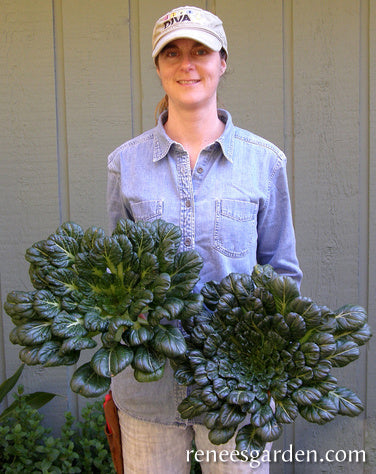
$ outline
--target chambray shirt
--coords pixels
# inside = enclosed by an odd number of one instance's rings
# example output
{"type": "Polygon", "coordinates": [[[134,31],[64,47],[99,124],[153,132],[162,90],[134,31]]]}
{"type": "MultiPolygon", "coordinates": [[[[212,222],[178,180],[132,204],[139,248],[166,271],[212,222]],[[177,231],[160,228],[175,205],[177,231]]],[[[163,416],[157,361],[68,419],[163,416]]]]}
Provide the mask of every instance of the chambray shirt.
{"type": "MultiPolygon", "coordinates": [[[[272,265],[278,273],[290,276],[300,285],[302,275],[296,255],[294,234],[286,172],[286,157],[275,145],[249,132],[234,126],[230,114],[223,110],[218,110],[218,116],[225,124],[225,131],[216,141],[202,150],[192,171],[189,156],[182,146],[168,137],[163,126],[168,114],[162,114],[156,127],[125,143],[112,152],[108,158],[108,213],[111,232],[120,217],[150,221],[160,218],[180,226],[182,233],[180,250],[197,249],[204,261],[197,292],[207,280],[219,281],[231,272],[250,273],[256,263],[272,265]]],[[[113,399],[120,410],[141,419],[168,424],[185,424],[190,423],[180,418],[176,407],[187,394],[187,387],[181,387],[174,381],[172,369],[166,366],[164,377],[158,382],[139,383],[134,378],[132,369],[127,369],[113,378],[112,384],[113,399]]]]}

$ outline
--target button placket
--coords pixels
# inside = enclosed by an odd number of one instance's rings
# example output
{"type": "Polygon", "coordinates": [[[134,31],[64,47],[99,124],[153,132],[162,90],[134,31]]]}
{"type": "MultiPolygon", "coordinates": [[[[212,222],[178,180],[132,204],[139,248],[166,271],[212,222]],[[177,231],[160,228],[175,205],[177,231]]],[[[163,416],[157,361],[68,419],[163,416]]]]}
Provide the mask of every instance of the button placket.
{"type": "Polygon", "coordinates": [[[194,222],[194,205],[193,188],[189,157],[185,151],[184,153],[180,154],[177,163],[179,190],[181,206],[180,217],[180,224],[182,231],[182,243],[186,250],[194,246],[194,237],[195,233],[194,222]]]}

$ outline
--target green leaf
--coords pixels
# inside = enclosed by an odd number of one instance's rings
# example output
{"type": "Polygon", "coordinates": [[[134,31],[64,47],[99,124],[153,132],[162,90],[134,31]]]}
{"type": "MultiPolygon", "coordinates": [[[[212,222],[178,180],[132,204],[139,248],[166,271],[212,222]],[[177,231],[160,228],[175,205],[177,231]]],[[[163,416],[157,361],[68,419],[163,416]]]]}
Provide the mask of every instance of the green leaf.
{"type": "Polygon", "coordinates": [[[176,251],[179,247],[181,239],[181,231],[180,227],[175,225],[171,223],[166,222],[160,219],[156,219],[152,224],[158,237],[159,244],[162,244],[167,241],[172,243],[176,251]]]}
{"type": "Polygon", "coordinates": [[[132,363],[134,368],[147,373],[152,373],[163,367],[166,361],[166,356],[157,352],[153,349],[143,346],[138,346],[135,352],[134,358],[132,363]]]}
{"type": "Polygon", "coordinates": [[[115,376],[122,371],[129,365],[130,365],[133,359],[133,350],[123,345],[119,344],[110,348],[100,348],[93,356],[91,360],[91,364],[95,372],[99,375],[107,377],[115,376]]]}
{"type": "Polygon", "coordinates": [[[79,289],[77,282],[77,276],[74,271],[68,268],[62,268],[51,272],[46,275],[46,281],[51,291],[57,296],[63,296],[67,295],[73,291],[79,289]]]}
{"type": "Polygon", "coordinates": [[[42,240],[33,244],[30,248],[26,250],[25,257],[26,261],[38,267],[44,267],[50,265],[49,255],[45,248],[45,240],[42,240]]]}
{"type": "Polygon", "coordinates": [[[90,227],[90,228],[86,230],[81,241],[80,248],[81,252],[88,253],[94,248],[95,244],[96,241],[104,238],[105,236],[105,232],[102,228],[98,227],[90,227]]]}
{"type": "MultiPolygon", "coordinates": [[[[23,395],[23,400],[31,407],[35,409],[39,409],[46,404],[57,395],[52,393],[44,392],[33,392],[35,393],[27,394],[23,395]]],[[[0,414],[0,423],[8,417],[11,416],[19,410],[19,404],[18,400],[16,400],[0,414]]]]}
{"type": "Polygon", "coordinates": [[[282,400],[277,400],[275,403],[275,416],[276,420],[280,423],[292,423],[298,415],[299,413],[298,409],[295,403],[289,398],[286,398],[282,400]]]}
{"type": "Polygon", "coordinates": [[[218,445],[226,443],[234,436],[236,429],[236,427],[231,426],[233,427],[215,428],[211,429],[209,432],[209,439],[212,444],[218,445]]]}
{"type": "Polygon", "coordinates": [[[40,362],[43,366],[48,367],[64,365],[71,365],[75,364],[78,360],[80,355],[80,351],[73,351],[63,355],[60,353],[61,347],[61,343],[57,341],[48,341],[42,345],[39,351],[38,355],[40,362]]]}
{"type": "Polygon", "coordinates": [[[117,272],[117,266],[122,260],[122,250],[117,240],[111,237],[106,236],[102,238],[95,240],[93,249],[90,254],[90,258],[93,263],[99,268],[104,269],[108,268],[111,273],[116,274],[117,272]]]}
{"type": "Polygon", "coordinates": [[[49,237],[45,242],[44,249],[49,256],[50,261],[55,266],[59,268],[64,268],[69,267],[73,264],[75,260],[75,256],[79,250],[79,245],[76,239],[70,236],[66,235],[61,235],[57,234],[49,237]]]}
{"type": "Polygon", "coordinates": [[[334,402],[328,397],[326,396],[310,405],[303,406],[299,408],[299,412],[303,418],[310,422],[320,424],[324,424],[334,419],[334,418],[337,413],[337,409],[334,402]]]}
{"type": "Polygon", "coordinates": [[[297,313],[302,316],[306,324],[306,327],[309,328],[317,327],[321,322],[322,316],[320,307],[308,298],[299,296],[291,301],[288,306],[288,311],[291,312],[297,313]]]}
{"type": "Polygon", "coordinates": [[[221,287],[219,283],[214,281],[210,281],[206,283],[205,283],[201,291],[202,294],[204,299],[204,302],[208,309],[213,310],[214,310],[221,296],[221,287]]]}
{"type": "Polygon", "coordinates": [[[199,293],[190,293],[192,294],[188,295],[184,301],[184,310],[183,312],[179,314],[179,319],[184,320],[201,312],[203,307],[203,296],[199,293]]]}
{"type": "Polygon", "coordinates": [[[364,408],[362,402],[356,394],[350,390],[344,387],[338,387],[332,391],[328,393],[328,397],[335,405],[337,409],[338,414],[353,417],[358,416],[362,412],[364,408]]]}
{"type": "Polygon", "coordinates": [[[359,346],[361,346],[368,342],[369,340],[372,336],[371,330],[368,324],[364,324],[360,329],[350,332],[352,333],[348,337],[352,340],[359,346]]]}
{"type": "Polygon", "coordinates": [[[191,385],[194,381],[192,370],[189,364],[187,362],[185,363],[179,363],[178,367],[174,372],[174,377],[177,382],[181,385],[191,385]]]}
{"type": "Polygon", "coordinates": [[[145,222],[140,221],[133,227],[132,227],[128,233],[128,238],[132,241],[134,249],[140,259],[142,254],[148,252],[152,252],[154,248],[155,242],[150,231],[146,227],[145,222]]]}
{"type": "Polygon", "coordinates": [[[126,317],[114,317],[109,320],[108,331],[107,335],[109,341],[120,342],[123,334],[129,327],[133,326],[134,322],[125,316],[126,317]]]}
{"type": "Polygon", "coordinates": [[[173,320],[178,318],[181,314],[185,307],[185,305],[184,300],[182,300],[177,298],[169,297],[171,298],[166,298],[165,302],[163,304],[163,308],[167,310],[169,314],[169,320],[173,320]]]}
{"type": "Polygon", "coordinates": [[[51,291],[47,290],[41,290],[36,292],[33,304],[34,309],[40,318],[50,320],[48,319],[53,319],[60,313],[61,309],[61,305],[60,301],[51,291]]]}
{"type": "Polygon", "coordinates": [[[221,426],[226,428],[233,427],[237,427],[239,423],[241,423],[244,419],[246,414],[236,405],[231,405],[224,403],[219,411],[219,417],[218,419],[221,424],[221,426]]]}
{"type": "Polygon", "coordinates": [[[7,314],[12,317],[32,319],[35,317],[35,311],[33,305],[35,295],[35,291],[31,291],[27,292],[23,291],[13,291],[7,294],[7,299],[4,305],[4,308],[7,314]]]}
{"type": "Polygon", "coordinates": [[[296,313],[290,312],[289,313],[285,315],[285,321],[288,326],[289,326],[291,337],[294,340],[298,340],[303,337],[306,333],[306,325],[304,320],[303,317],[296,313]]]}
{"type": "Polygon", "coordinates": [[[71,221],[69,221],[62,223],[56,230],[56,234],[63,235],[65,235],[73,238],[79,243],[80,243],[83,237],[84,233],[82,228],[77,224],[71,221]]]}
{"type": "Polygon", "coordinates": [[[165,366],[163,364],[163,366],[153,372],[144,372],[140,370],[136,369],[134,371],[134,375],[135,379],[139,382],[151,382],[160,380],[163,377],[164,371],[165,366]]]}
{"type": "Polygon", "coordinates": [[[104,377],[97,374],[93,369],[90,364],[91,363],[86,363],[77,369],[74,373],[71,379],[70,386],[73,392],[77,393],[86,397],[96,397],[105,393],[109,390],[111,381],[111,377],[104,377]]]}
{"type": "Polygon", "coordinates": [[[275,400],[280,400],[286,397],[288,390],[287,386],[287,382],[284,380],[280,380],[278,379],[271,385],[270,390],[271,394],[275,400]]]}
{"type": "Polygon", "coordinates": [[[261,441],[257,435],[256,437],[256,429],[252,425],[248,424],[239,429],[235,439],[236,445],[236,449],[243,454],[247,454],[249,459],[254,459],[258,457],[265,447],[265,442],[261,441]]]}
{"type": "Polygon", "coordinates": [[[255,394],[253,392],[242,390],[234,390],[229,393],[229,394],[226,399],[226,401],[230,404],[242,406],[243,405],[252,403],[255,398],[255,394]]]}
{"type": "Polygon", "coordinates": [[[84,320],[84,325],[87,330],[91,332],[104,332],[108,329],[109,323],[109,318],[105,317],[104,317],[100,314],[94,311],[90,311],[85,315],[84,320]]]}
{"type": "Polygon", "coordinates": [[[320,358],[320,349],[318,345],[312,342],[306,342],[301,345],[301,350],[304,355],[306,364],[309,366],[313,366],[316,365],[320,358]]]}
{"type": "Polygon", "coordinates": [[[228,396],[231,391],[231,390],[228,386],[226,380],[225,380],[221,378],[216,378],[218,379],[213,380],[213,385],[214,391],[217,395],[219,398],[224,399],[228,396]]]}
{"type": "Polygon", "coordinates": [[[219,415],[218,411],[214,410],[216,411],[212,411],[205,414],[203,421],[205,425],[209,430],[215,427],[216,424],[218,419],[219,415]]]}
{"type": "Polygon", "coordinates": [[[342,341],[337,341],[337,345],[335,353],[328,357],[329,361],[332,363],[333,367],[342,367],[347,365],[351,362],[358,359],[359,355],[359,347],[355,342],[351,341],[342,341]]]}
{"type": "Polygon", "coordinates": [[[204,386],[201,392],[201,398],[204,403],[209,407],[212,408],[220,406],[218,402],[218,398],[216,394],[214,393],[212,385],[207,385],[205,386],[204,386]]]}
{"type": "Polygon", "coordinates": [[[283,315],[287,313],[288,306],[294,299],[300,296],[299,290],[296,282],[289,277],[283,276],[276,276],[271,278],[265,286],[272,294],[274,298],[276,306],[277,312],[283,315]]]}
{"type": "Polygon", "coordinates": [[[367,313],[363,307],[359,306],[346,305],[337,310],[335,313],[336,326],[335,331],[338,334],[351,330],[360,329],[367,321],[367,313]]]}
{"type": "Polygon", "coordinates": [[[153,341],[154,348],[166,356],[172,358],[181,356],[185,354],[187,347],[183,336],[179,329],[170,325],[166,325],[164,326],[160,326],[155,329],[155,333],[153,341]]]}
{"type": "Polygon", "coordinates": [[[96,347],[97,343],[93,339],[89,337],[74,336],[66,339],[62,342],[59,353],[61,355],[68,355],[73,351],[79,351],[96,347]]]}
{"type": "Polygon", "coordinates": [[[200,395],[200,391],[194,390],[191,394],[182,401],[178,406],[178,410],[180,414],[183,419],[191,419],[209,410],[205,403],[201,400],[200,395]]]}
{"type": "Polygon", "coordinates": [[[255,434],[263,441],[266,442],[270,442],[276,440],[281,436],[282,432],[282,428],[281,426],[274,417],[266,423],[261,427],[257,429],[255,434]]]}
{"type": "Polygon", "coordinates": [[[159,267],[158,261],[156,255],[150,252],[145,252],[140,258],[140,280],[143,285],[147,285],[151,283],[156,277],[158,275],[159,267]]]}
{"type": "Polygon", "coordinates": [[[205,364],[203,364],[195,367],[194,372],[194,379],[196,383],[200,386],[204,386],[208,384],[209,382],[206,372],[205,364]]]}
{"type": "Polygon", "coordinates": [[[252,417],[251,419],[254,426],[258,427],[262,427],[274,417],[274,415],[270,405],[266,404],[263,404],[254,414],[253,412],[252,417]]]}
{"type": "Polygon", "coordinates": [[[193,250],[188,251],[180,252],[176,254],[174,264],[175,268],[174,269],[175,274],[191,274],[198,275],[201,270],[203,265],[203,261],[200,255],[197,251],[193,250]]]}
{"type": "Polygon", "coordinates": [[[302,406],[310,405],[316,402],[322,398],[322,393],[317,388],[308,386],[303,386],[295,391],[292,395],[292,399],[299,405],[304,405],[302,406]]]}
{"type": "Polygon", "coordinates": [[[4,381],[0,386],[0,402],[2,402],[4,398],[12,389],[15,386],[19,379],[22,373],[24,366],[24,364],[22,364],[13,375],[4,381]]]}
{"type": "Polygon", "coordinates": [[[20,360],[26,364],[31,366],[32,365],[36,365],[40,364],[39,351],[41,346],[29,347],[28,346],[19,351],[19,356],[20,360]]]}
{"type": "Polygon", "coordinates": [[[52,338],[51,327],[51,323],[44,321],[31,321],[17,328],[17,336],[20,344],[27,346],[38,345],[50,340],[52,338]]]}
{"type": "Polygon", "coordinates": [[[317,333],[313,333],[310,338],[310,342],[312,342],[318,345],[320,350],[320,354],[321,360],[331,355],[335,352],[336,348],[336,343],[335,339],[333,335],[329,333],[323,333],[319,332],[317,333]]]}
{"type": "Polygon", "coordinates": [[[61,311],[55,318],[51,326],[51,330],[54,336],[65,338],[78,337],[82,337],[86,335],[88,331],[84,326],[84,321],[82,317],[79,313],[73,313],[69,314],[65,311],[61,311]]]}
{"type": "Polygon", "coordinates": [[[170,288],[166,294],[166,297],[174,297],[182,299],[185,299],[190,293],[192,291],[199,280],[198,274],[190,273],[179,273],[172,276],[171,280],[171,284],[170,288]]]}
{"type": "Polygon", "coordinates": [[[323,380],[327,378],[327,377],[330,373],[332,366],[332,365],[331,361],[327,360],[321,360],[313,369],[313,379],[317,381],[323,380]]]}
{"type": "Polygon", "coordinates": [[[128,341],[131,346],[137,346],[145,343],[153,338],[154,334],[154,333],[153,329],[147,326],[142,326],[140,327],[134,327],[129,330],[127,337],[128,341]]]}
{"type": "Polygon", "coordinates": [[[169,274],[167,273],[162,273],[157,276],[151,286],[151,290],[153,291],[154,299],[156,301],[163,301],[171,285],[171,278],[169,274]]]}

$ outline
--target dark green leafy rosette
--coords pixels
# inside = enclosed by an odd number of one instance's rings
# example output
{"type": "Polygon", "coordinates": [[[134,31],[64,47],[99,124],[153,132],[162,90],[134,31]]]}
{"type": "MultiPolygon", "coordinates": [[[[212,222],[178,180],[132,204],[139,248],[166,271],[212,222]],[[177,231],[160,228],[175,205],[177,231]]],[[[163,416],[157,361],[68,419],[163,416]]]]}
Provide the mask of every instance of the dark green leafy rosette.
{"type": "Polygon", "coordinates": [[[345,366],[359,357],[359,346],[366,344],[371,335],[364,309],[358,306],[345,306],[334,312],[301,296],[295,283],[290,278],[277,275],[270,266],[256,265],[251,277],[244,274],[230,274],[219,283],[210,282],[205,285],[202,292],[207,310],[184,321],[188,351],[176,366],[175,377],[182,385],[194,385],[191,394],[181,402],[178,408],[182,418],[191,418],[202,415],[212,443],[217,444],[225,443],[236,434],[236,448],[241,453],[247,453],[250,458],[263,451],[266,443],[281,437],[283,423],[292,423],[299,414],[308,421],[321,424],[331,421],[337,415],[356,416],[363,410],[362,403],[351,390],[337,385],[337,380],[331,373],[332,368],[345,366]]]}
{"type": "Polygon", "coordinates": [[[136,379],[141,382],[158,380],[162,377],[167,359],[183,355],[186,350],[186,343],[179,329],[168,321],[189,317],[202,311],[202,295],[191,292],[199,279],[203,261],[196,251],[179,251],[181,232],[179,227],[159,219],[149,223],[121,219],[111,236],[106,236],[102,229],[93,227],[84,232],[79,225],[69,222],[63,224],[45,240],[36,243],[26,251],[26,259],[30,264],[30,277],[34,291],[13,291],[8,294],[5,309],[15,325],[10,335],[11,342],[25,347],[20,352],[20,359],[28,365],[40,364],[46,367],[78,363],[81,350],[94,348],[97,344],[94,336],[101,335],[101,346],[88,363],[84,364],[74,372],[71,382],[71,389],[87,397],[97,396],[107,391],[112,377],[131,365],[136,379]]]}

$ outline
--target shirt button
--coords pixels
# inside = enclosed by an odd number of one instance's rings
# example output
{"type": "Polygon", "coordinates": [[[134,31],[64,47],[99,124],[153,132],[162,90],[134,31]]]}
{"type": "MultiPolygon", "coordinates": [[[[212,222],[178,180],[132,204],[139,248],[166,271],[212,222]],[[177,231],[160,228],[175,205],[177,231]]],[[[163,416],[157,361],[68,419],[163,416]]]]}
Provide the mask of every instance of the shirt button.
{"type": "Polygon", "coordinates": [[[191,202],[189,199],[185,201],[187,202],[185,203],[187,208],[191,207],[191,202]]]}
{"type": "Polygon", "coordinates": [[[191,245],[191,238],[186,238],[184,242],[185,246],[188,247],[191,245]]]}
{"type": "Polygon", "coordinates": [[[202,167],[198,167],[197,169],[197,173],[200,174],[202,174],[204,170],[203,169],[202,167]]]}

